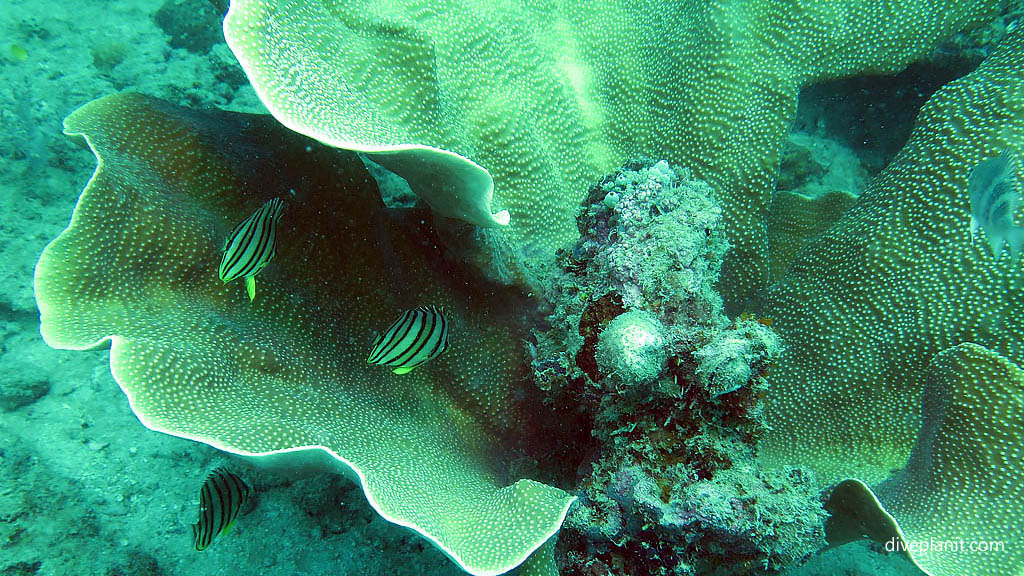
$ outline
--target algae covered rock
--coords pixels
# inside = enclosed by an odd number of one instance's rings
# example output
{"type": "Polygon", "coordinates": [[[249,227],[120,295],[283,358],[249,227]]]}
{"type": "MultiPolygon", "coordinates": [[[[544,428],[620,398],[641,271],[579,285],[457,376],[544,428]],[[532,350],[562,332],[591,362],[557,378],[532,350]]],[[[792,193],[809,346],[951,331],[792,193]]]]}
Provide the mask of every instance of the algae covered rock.
{"type": "Polygon", "coordinates": [[[765,369],[781,350],[781,344],[777,335],[768,327],[755,320],[739,320],[727,329],[717,333],[709,342],[693,353],[699,362],[696,371],[699,380],[710,393],[714,397],[736,391],[749,382],[751,378],[757,371],[765,369]]]}
{"type": "Polygon", "coordinates": [[[174,48],[183,48],[191,52],[202,54],[208,53],[216,43],[223,42],[223,36],[220,25],[223,12],[210,0],[166,0],[154,16],[154,21],[170,38],[170,45],[174,48]]]}
{"type": "MultiPolygon", "coordinates": [[[[768,383],[764,373],[781,348],[767,318],[727,318],[715,286],[727,247],[723,219],[712,188],[666,162],[637,159],[602,179],[591,188],[577,218],[581,240],[560,254],[561,271],[546,295],[553,305],[547,328],[535,331],[536,344],[533,346],[536,380],[547,401],[575,418],[584,439],[582,462],[578,467],[580,505],[570,513],[563,530],[564,574],[747,575],[753,565],[767,572],[784,571],[824,545],[823,512],[814,475],[798,467],[784,473],[762,471],[755,458],[755,446],[764,429],[762,410],[768,383]]],[[[561,461],[582,455],[566,454],[561,461]]]]}

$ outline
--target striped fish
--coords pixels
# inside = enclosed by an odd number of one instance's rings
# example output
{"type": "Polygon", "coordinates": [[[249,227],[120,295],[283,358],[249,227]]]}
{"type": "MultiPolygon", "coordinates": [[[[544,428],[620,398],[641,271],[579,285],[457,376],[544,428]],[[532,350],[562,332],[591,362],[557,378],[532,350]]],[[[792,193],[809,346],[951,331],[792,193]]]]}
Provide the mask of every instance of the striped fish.
{"type": "Polygon", "coordinates": [[[385,332],[377,337],[367,358],[367,363],[392,367],[395,374],[404,374],[416,367],[442,354],[448,348],[448,325],[444,308],[431,305],[418,307],[404,312],[385,332]]]}
{"type": "Polygon", "coordinates": [[[981,162],[971,170],[968,179],[968,193],[971,204],[971,227],[972,239],[980,227],[988,238],[993,257],[999,259],[1005,245],[1009,246],[1012,259],[1016,259],[1024,246],[1024,227],[1013,225],[1013,216],[1019,202],[1017,170],[1014,158],[1009,151],[1004,150],[1000,155],[981,162]]]}
{"type": "Polygon", "coordinates": [[[221,466],[208,475],[200,491],[200,505],[198,522],[192,525],[194,547],[198,552],[210,546],[218,535],[228,533],[251,492],[251,488],[239,477],[221,466]]]}
{"type": "Polygon", "coordinates": [[[246,287],[249,298],[253,300],[255,296],[255,276],[266,266],[276,253],[277,228],[283,209],[283,202],[276,197],[268,201],[234,229],[228,237],[223,246],[223,254],[219,269],[219,275],[222,282],[229,282],[238,278],[245,278],[246,287]]]}

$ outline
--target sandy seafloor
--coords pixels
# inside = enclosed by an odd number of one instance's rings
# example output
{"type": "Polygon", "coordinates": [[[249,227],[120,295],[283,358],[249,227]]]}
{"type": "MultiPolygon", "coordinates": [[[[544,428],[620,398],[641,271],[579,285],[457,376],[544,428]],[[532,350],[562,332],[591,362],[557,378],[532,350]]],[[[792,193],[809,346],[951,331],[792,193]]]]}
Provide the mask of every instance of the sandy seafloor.
{"type": "MultiPolygon", "coordinates": [[[[345,479],[327,474],[297,479],[283,473],[260,470],[204,445],[147,430],[139,423],[110,374],[107,350],[76,352],[49,349],[40,339],[32,286],[33,267],[43,247],[67,225],[74,203],[94,168],[94,156],[61,134],[62,118],[89,100],[122,90],[136,90],[190,106],[221,106],[243,111],[263,110],[222,40],[206,55],[171,46],[172,38],[153,21],[161,2],[141,0],[5,0],[0,7],[0,115],[3,127],[0,150],[0,330],[0,575],[180,575],[461,574],[454,564],[416,535],[383,521],[368,506],[359,489],[345,479]],[[259,496],[231,533],[204,552],[193,551],[190,524],[196,520],[199,488],[207,471],[226,463],[253,485],[259,496]]],[[[865,543],[852,545],[814,557],[807,565],[789,572],[790,576],[919,574],[902,558],[888,557],[865,543]]],[[[856,161],[835,160],[819,184],[856,192],[867,179],[856,161]]],[[[852,156],[839,145],[807,134],[800,136],[816,154],[852,156]]]]}

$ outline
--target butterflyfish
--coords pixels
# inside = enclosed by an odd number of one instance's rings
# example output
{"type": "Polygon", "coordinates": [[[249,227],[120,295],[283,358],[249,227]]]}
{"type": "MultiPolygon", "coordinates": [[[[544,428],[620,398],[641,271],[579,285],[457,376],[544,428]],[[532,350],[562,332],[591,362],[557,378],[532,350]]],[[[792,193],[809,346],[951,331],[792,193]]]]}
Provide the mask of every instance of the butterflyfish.
{"type": "Polygon", "coordinates": [[[276,255],[277,228],[283,209],[283,202],[276,197],[268,201],[234,229],[228,237],[223,246],[223,254],[219,269],[220,279],[225,283],[244,277],[248,296],[251,302],[255,296],[255,277],[270,261],[276,255]]]}
{"type": "Polygon", "coordinates": [[[251,488],[237,475],[221,466],[208,475],[201,488],[199,515],[198,522],[192,525],[194,547],[198,551],[208,548],[218,536],[229,532],[251,492],[251,488]]]}
{"type": "Polygon", "coordinates": [[[1019,202],[1018,181],[1016,162],[1010,152],[1004,150],[999,156],[982,161],[971,170],[968,179],[968,193],[971,205],[971,229],[972,237],[981,229],[987,237],[993,257],[998,259],[1005,245],[1009,247],[1012,259],[1016,259],[1024,246],[1024,227],[1014,225],[1013,216],[1019,202]]]}
{"type": "Polygon", "coordinates": [[[432,359],[436,358],[446,350],[449,344],[448,333],[448,324],[443,307],[431,306],[418,307],[404,312],[392,323],[388,329],[376,338],[367,359],[367,363],[392,367],[395,374],[404,374],[432,359]]]}

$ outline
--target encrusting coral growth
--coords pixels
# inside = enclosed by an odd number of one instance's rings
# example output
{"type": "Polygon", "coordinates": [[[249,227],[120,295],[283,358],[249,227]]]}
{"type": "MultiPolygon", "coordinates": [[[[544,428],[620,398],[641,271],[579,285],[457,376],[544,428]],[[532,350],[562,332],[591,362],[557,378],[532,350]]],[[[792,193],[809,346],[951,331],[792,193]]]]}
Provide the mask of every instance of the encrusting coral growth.
{"type": "Polygon", "coordinates": [[[126,94],[99,99],[74,112],[64,123],[68,134],[84,137],[97,156],[98,169],[80,197],[68,228],[46,248],[37,265],[35,283],[44,339],[55,348],[86,349],[111,341],[110,368],[142,423],[155,430],[204,442],[228,452],[259,457],[294,452],[356,474],[371,505],[385,518],[421,533],[471,574],[495,575],[518,566],[558,530],[574,497],[556,488],[509,474],[500,446],[512,420],[531,426],[529,414],[516,415],[510,400],[512,384],[528,370],[518,339],[508,334],[515,325],[514,295],[481,283],[442,261],[430,236],[430,212],[418,210],[404,218],[385,212],[375,184],[355,155],[328,148],[283,128],[267,116],[184,110],[148,97],[126,94]],[[385,329],[399,311],[420,304],[444,305],[458,329],[445,355],[400,377],[365,360],[374,332],[385,329]],[[221,247],[232,227],[274,195],[285,199],[276,256],[260,276],[261,290],[252,303],[237,284],[222,284],[217,273],[221,247]]]}
{"type": "Polygon", "coordinates": [[[656,317],[643,311],[630,311],[617,316],[608,323],[598,336],[598,344],[595,358],[601,371],[628,384],[650,384],[661,374],[666,360],[664,329],[656,317]]]}
{"type": "MultiPolygon", "coordinates": [[[[943,449],[924,457],[918,452],[919,436],[929,429],[929,412],[921,413],[922,399],[940,357],[950,360],[960,353],[944,352],[970,343],[1019,366],[1024,360],[1024,268],[1007,255],[994,259],[985,240],[972,237],[968,176],[977,163],[1007,150],[1020,156],[1024,149],[1024,28],[1018,26],[974,72],[943,87],[921,109],[910,141],[836,224],[801,252],[784,278],[768,292],[763,308],[787,345],[773,373],[773,389],[766,406],[771,428],[761,445],[762,455],[776,463],[804,462],[828,482],[852,476],[873,485],[909,465],[935,467],[915,476],[941,479],[954,468],[956,481],[910,483],[893,514],[902,527],[904,510],[927,522],[906,517],[908,538],[942,532],[953,534],[963,526],[985,526],[985,536],[1021,550],[1021,514],[1011,512],[1021,499],[1008,493],[1000,497],[1005,514],[974,503],[990,497],[986,490],[1024,484],[1019,458],[1024,449],[1019,422],[1004,421],[993,431],[944,436],[943,449]]],[[[965,403],[954,413],[966,429],[997,414],[1019,414],[1021,396],[1010,387],[982,392],[969,362],[959,362],[960,375],[943,368],[945,385],[973,388],[947,391],[955,399],[983,393],[991,397],[965,403]]],[[[933,576],[1019,573],[1024,563],[1014,554],[967,554],[951,551],[917,559],[933,576]]],[[[924,398],[924,406],[933,406],[936,399],[924,398]]]]}
{"type": "Polygon", "coordinates": [[[430,203],[446,187],[463,196],[491,195],[492,182],[496,202],[512,214],[508,237],[529,256],[519,264],[548,263],[553,250],[574,239],[573,214],[587,185],[609,169],[638,154],[654,155],[688,167],[718,190],[733,248],[728,257],[722,284],[729,301],[740,304],[768,279],[765,219],[783,144],[795,114],[800,87],[832,78],[896,72],[958,30],[994,18],[1002,0],[685,0],[668,3],[628,0],[594,0],[585,2],[460,0],[439,3],[435,0],[236,0],[224,22],[225,37],[266,107],[285,125],[333,146],[385,154],[381,162],[407,178],[430,203]]]}
{"type": "Polygon", "coordinates": [[[763,319],[728,320],[714,286],[727,247],[722,214],[708,185],[663,162],[633,161],[591,188],[578,219],[581,241],[559,255],[562,271],[548,297],[554,306],[549,329],[536,331],[535,370],[548,402],[563,409],[576,405],[598,444],[580,467],[581,505],[572,512],[562,533],[566,569],[569,574],[613,574],[694,575],[715,567],[716,574],[744,574],[753,569],[776,571],[792,566],[824,545],[823,514],[814,478],[799,468],[763,473],[754,461],[754,447],[763,430],[762,399],[768,388],[764,372],[779,350],[779,341],[763,319]]]}

